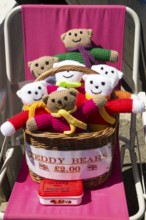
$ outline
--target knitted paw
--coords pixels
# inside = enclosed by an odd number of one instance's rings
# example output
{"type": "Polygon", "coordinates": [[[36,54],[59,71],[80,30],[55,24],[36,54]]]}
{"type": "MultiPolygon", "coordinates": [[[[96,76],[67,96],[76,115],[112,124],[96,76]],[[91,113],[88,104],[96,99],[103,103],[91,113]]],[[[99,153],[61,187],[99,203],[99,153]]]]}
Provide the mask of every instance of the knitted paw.
{"type": "Polygon", "coordinates": [[[34,131],[38,130],[38,128],[34,118],[32,118],[28,120],[26,124],[27,129],[30,131],[34,131]]]}
{"type": "Polygon", "coordinates": [[[15,134],[16,131],[13,125],[8,121],[7,121],[2,124],[0,129],[2,134],[5,136],[13,136],[11,135],[15,134]]]}
{"type": "Polygon", "coordinates": [[[92,99],[93,99],[94,103],[100,108],[105,106],[107,102],[107,100],[105,96],[98,94],[100,95],[94,95],[92,99]]]}
{"type": "Polygon", "coordinates": [[[111,50],[113,51],[111,51],[110,60],[112,62],[117,62],[118,60],[118,52],[116,51],[111,50]]]}
{"type": "Polygon", "coordinates": [[[133,103],[132,110],[133,113],[140,113],[144,111],[145,110],[145,106],[143,101],[139,100],[133,99],[133,103]]]}

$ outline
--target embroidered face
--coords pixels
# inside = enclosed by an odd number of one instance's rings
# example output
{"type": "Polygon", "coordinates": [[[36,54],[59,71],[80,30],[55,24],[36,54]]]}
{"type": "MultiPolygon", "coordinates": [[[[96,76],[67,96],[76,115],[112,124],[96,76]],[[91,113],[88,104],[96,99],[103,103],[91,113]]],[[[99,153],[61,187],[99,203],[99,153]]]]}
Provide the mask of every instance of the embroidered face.
{"type": "Polygon", "coordinates": [[[113,80],[112,80],[105,76],[103,76],[96,74],[91,74],[89,75],[85,74],[84,76],[83,74],[83,79],[85,82],[85,92],[91,96],[98,94],[100,94],[106,96],[110,96],[113,90],[113,80]]]}
{"type": "MultiPolygon", "coordinates": [[[[57,85],[60,82],[80,82],[82,78],[83,73],[78,71],[72,71],[68,70],[68,71],[59,72],[55,74],[56,82],[57,85]]],[[[62,61],[54,64],[53,67],[57,67],[67,65],[84,66],[82,67],[86,66],[76,61],[68,60],[64,60],[66,61],[62,61]]]]}
{"type": "Polygon", "coordinates": [[[92,30],[90,29],[72,29],[70,30],[65,33],[61,35],[61,39],[63,42],[66,48],[71,48],[75,47],[79,45],[86,46],[91,44],[92,30]]]}
{"type": "Polygon", "coordinates": [[[48,95],[44,97],[43,98],[44,103],[46,104],[48,108],[52,113],[56,113],[61,109],[63,109],[67,111],[72,110],[75,106],[76,102],[76,98],[77,92],[75,89],[71,89],[69,90],[65,90],[55,91],[48,95]]]}
{"type": "Polygon", "coordinates": [[[41,57],[35,60],[31,61],[28,62],[28,67],[30,68],[30,72],[32,73],[35,78],[36,78],[41,75],[41,74],[45,72],[51,68],[52,68],[54,63],[59,61],[57,57],[46,56],[42,56],[44,57],[41,57]]]}
{"type": "Polygon", "coordinates": [[[22,100],[23,104],[27,105],[31,105],[32,103],[40,101],[44,95],[47,95],[46,82],[44,81],[36,81],[38,82],[29,83],[24,86],[19,90],[18,90],[16,94],[17,94],[18,97],[22,100]]]}
{"type": "Polygon", "coordinates": [[[116,87],[118,85],[119,81],[123,76],[123,73],[117,69],[108,65],[103,64],[103,65],[101,64],[99,65],[93,65],[91,69],[92,69],[102,75],[104,75],[114,80],[114,85],[112,86],[116,87]]]}

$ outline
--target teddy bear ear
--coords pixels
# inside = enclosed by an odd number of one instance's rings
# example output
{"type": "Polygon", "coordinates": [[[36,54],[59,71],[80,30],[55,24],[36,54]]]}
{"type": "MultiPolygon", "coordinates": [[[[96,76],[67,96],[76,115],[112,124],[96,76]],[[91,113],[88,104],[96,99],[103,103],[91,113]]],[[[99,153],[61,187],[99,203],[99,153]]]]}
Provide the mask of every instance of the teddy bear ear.
{"type": "Polygon", "coordinates": [[[55,62],[59,62],[59,58],[55,57],[53,57],[53,61],[55,62]]]}
{"type": "Polygon", "coordinates": [[[42,100],[46,105],[47,103],[49,97],[50,96],[46,95],[42,97],[42,100]]]}
{"type": "Polygon", "coordinates": [[[93,33],[92,29],[88,29],[88,36],[91,37],[93,33]]]}
{"type": "Polygon", "coordinates": [[[82,77],[82,78],[85,82],[88,76],[88,74],[84,74],[82,77]]]}
{"type": "Polygon", "coordinates": [[[40,80],[42,81],[37,81],[40,82],[45,88],[47,85],[47,81],[45,80],[40,80]]]}
{"type": "Polygon", "coordinates": [[[62,38],[60,39],[64,41],[66,36],[66,33],[65,33],[63,34],[62,34],[60,38],[62,38]]]}
{"type": "Polygon", "coordinates": [[[76,89],[72,88],[69,90],[69,92],[70,94],[76,97],[78,92],[76,89]]]}
{"type": "Polygon", "coordinates": [[[28,67],[30,67],[32,63],[32,61],[29,61],[28,63],[28,67]]]}
{"type": "Polygon", "coordinates": [[[16,93],[19,98],[21,98],[22,94],[21,89],[16,92],[16,93]]]}
{"type": "Polygon", "coordinates": [[[122,72],[118,70],[118,73],[119,79],[122,79],[123,75],[123,72],[122,72]]]}

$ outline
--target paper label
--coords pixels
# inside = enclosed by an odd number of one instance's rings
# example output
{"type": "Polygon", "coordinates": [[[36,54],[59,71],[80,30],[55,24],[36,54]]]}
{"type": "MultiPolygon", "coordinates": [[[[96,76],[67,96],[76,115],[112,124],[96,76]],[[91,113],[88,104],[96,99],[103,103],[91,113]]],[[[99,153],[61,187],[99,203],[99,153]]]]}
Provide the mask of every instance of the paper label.
{"type": "Polygon", "coordinates": [[[48,150],[40,148],[37,148],[33,146],[26,143],[25,153],[28,166],[33,172],[42,177],[51,179],[62,180],[71,180],[88,179],[92,178],[97,177],[109,171],[111,165],[112,159],[112,151],[111,142],[106,145],[99,148],[87,150],[64,151],[52,150],[48,150]]]}

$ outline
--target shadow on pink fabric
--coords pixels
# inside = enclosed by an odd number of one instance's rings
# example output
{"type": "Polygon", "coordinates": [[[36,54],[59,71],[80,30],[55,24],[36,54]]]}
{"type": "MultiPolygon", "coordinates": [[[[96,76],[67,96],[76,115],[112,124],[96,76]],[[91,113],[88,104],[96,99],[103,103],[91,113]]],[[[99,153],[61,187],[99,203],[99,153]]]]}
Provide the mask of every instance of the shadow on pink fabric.
{"type": "Polygon", "coordinates": [[[24,38],[25,60],[26,79],[32,79],[27,63],[40,57],[48,55],[52,56],[56,54],[66,52],[66,49],[63,44],[60,38],[61,34],[71,29],[76,28],[88,28],[93,30],[93,34],[92,41],[97,45],[101,45],[103,48],[115,50],[119,52],[119,61],[114,64],[111,63],[109,64],[121,70],[122,64],[123,39],[124,31],[125,6],[106,6],[92,5],[88,6],[82,5],[23,5],[22,10],[23,32],[24,38]]]}
{"type": "MultiPolygon", "coordinates": [[[[93,29],[93,40],[95,44],[100,45],[104,48],[116,50],[119,52],[119,60],[116,64],[112,64],[121,71],[122,64],[124,28],[125,10],[125,6],[99,6],[93,5],[91,6],[77,5],[24,5],[22,8],[24,40],[25,56],[26,79],[31,79],[31,75],[27,66],[27,62],[29,61],[45,55],[52,55],[64,52],[66,51],[63,44],[60,39],[61,34],[73,28],[89,28],[93,29]]],[[[63,220],[110,220],[129,220],[125,193],[121,173],[120,160],[118,139],[115,148],[112,173],[110,177],[106,183],[96,190],[86,190],[81,205],[77,206],[44,206],[39,203],[39,199],[37,194],[38,186],[30,177],[27,166],[24,160],[20,174],[16,182],[10,198],[4,219],[9,220],[15,219],[16,220],[63,220]]]]}

